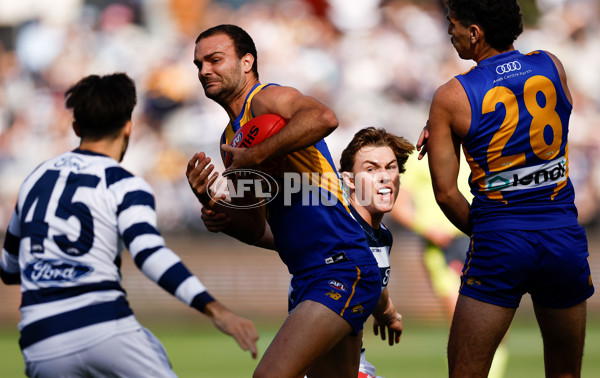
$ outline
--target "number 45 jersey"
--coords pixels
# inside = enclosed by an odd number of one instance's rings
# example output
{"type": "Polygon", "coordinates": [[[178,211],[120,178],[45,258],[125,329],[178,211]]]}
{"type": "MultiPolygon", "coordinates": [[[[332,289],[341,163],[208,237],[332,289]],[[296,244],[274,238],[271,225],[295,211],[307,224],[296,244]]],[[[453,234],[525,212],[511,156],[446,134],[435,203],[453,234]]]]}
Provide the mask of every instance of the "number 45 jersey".
{"type": "Polygon", "coordinates": [[[69,354],[105,340],[119,333],[132,331],[141,327],[133,315],[121,286],[120,264],[122,247],[127,247],[135,262],[145,275],[185,303],[197,308],[211,299],[201,282],[187,270],[177,255],[167,248],[157,228],[153,193],[150,187],[142,178],[134,176],[109,157],[87,151],[76,150],[61,155],[42,164],[28,176],[21,187],[16,209],[9,225],[2,255],[2,269],[4,278],[9,275],[17,283],[20,275],[22,296],[20,329],[21,335],[19,342],[26,360],[41,360],[69,354]]]}
{"type": "Polygon", "coordinates": [[[474,222],[475,232],[502,229],[534,230],[577,225],[577,211],[574,204],[574,189],[569,179],[567,138],[572,107],[565,93],[556,66],[548,54],[542,51],[535,51],[525,55],[517,51],[509,51],[484,60],[469,71],[456,77],[464,88],[470,102],[472,115],[470,128],[463,142],[463,150],[471,169],[470,186],[474,196],[471,212],[474,222]]]}

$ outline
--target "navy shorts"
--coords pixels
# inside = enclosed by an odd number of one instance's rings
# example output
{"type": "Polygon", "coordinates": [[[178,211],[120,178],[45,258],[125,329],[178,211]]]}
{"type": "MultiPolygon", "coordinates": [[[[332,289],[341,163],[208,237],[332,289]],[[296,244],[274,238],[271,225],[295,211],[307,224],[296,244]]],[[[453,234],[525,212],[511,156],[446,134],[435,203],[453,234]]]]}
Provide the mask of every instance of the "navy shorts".
{"type": "Polygon", "coordinates": [[[478,300],[505,307],[517,308],[523,295],[529,292],[534,303],[550,308],[568,308],[580,303],[590,297],[594,292],[588,260],[588,247],[585,229],[579,225],[556,229],[527,231],[515,230],[506,230],[479,232],[473,234],[463,270],[460,293],[478,300]]]}
{"type": "Polygon", "coordinates": [[[351,325],[356,335],[363,329],[364,323],[376,307],[381,293],[381,279],[378,264],[360,265],[349,265],[339,266],[337,263],[335,269],[329,266],[306,274],[292,277],[289,298],[289,312],[304,300],[311,300],[323,304],[339,315],[351,325]]]}

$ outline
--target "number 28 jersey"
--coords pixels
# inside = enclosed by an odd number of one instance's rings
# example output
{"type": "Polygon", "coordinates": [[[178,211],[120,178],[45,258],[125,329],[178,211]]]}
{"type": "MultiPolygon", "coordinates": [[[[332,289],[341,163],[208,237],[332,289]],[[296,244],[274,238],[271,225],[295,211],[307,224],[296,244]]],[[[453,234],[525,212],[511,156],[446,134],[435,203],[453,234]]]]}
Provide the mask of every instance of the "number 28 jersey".
{"type": "Polygon", "coordinates": [[[499,229],[512,229],[533,230],[577,225],[577,211],[574,204],[574,190],[568,175],[568,145],[567,140],[569,121],[572,106],[565,93],[556,67],[548,54],[542,51],[535,51],[525,55],[516,50],[497,55],[482,61],[469,71],[456,77],[464,88],[470,102],[472,115],[470,128],[463,141],[463,150],[471,169],[470,186],[474,197],[471,211],[476,231],[499,229]]]}

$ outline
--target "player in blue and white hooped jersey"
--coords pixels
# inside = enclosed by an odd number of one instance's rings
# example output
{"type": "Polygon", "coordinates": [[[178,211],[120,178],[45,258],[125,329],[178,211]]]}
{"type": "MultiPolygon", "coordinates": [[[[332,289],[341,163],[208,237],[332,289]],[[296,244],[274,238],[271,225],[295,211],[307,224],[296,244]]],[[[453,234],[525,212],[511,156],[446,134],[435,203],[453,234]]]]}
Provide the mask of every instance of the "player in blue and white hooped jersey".
{"type": "MultiPolygon", "coordinates": [[[[403,328],[401,315],[397,312],[389,296],[387,285],[390,277],[390,261],[389,256],[393,240],[391,233],[382,222],[384,215],[392,210],[400,187],[400,174],[405,171],[404,165],[415,147],[405,139],[389,133],[384,129],[369,127],[358,131],[342,153],[340,163],[345,193],[349,201],[352,214],[362,227],[369,246],[378,263],[381,275],[381,296],[373,314],[373,330],[375,335],[381,334],[382,341],[388,339],[390,347],[399,342],[403,328]]],[[[376,376],[375,367],[366,360],[364,346],[361,351],[359,378],[370,378],[376,376]]]]}
{"type": "Polygon", "coordinates": [[[209,316],[220,330],[233,336],[242,348],[256,357],[257,334],[253,323],[232,313],[210,295],[197,277],[190,273],[176,254],[168,248],[158,230],[153,191],[144,180],[129,173],[119,163],[126,151],[132,127],[131,115],[136,102],[135,84],[127,75],[120,73],[103,76],[91,75],[81,80],[66,92],[66,106],[74,112],[73,128],[81,140],[80,147],[42,163],[24,181],[20,189],[16,207],[7,231],[0,264],[1,279],[8,284],[21,284],[22,298],[19,342],[26,364],[26,375],[35,377],[79,376],[168,377],[175,376],[161,343],[137,321],[127,301],[121,282],[120,264],[123,247],[127,248],[139,269],[149,278],[183,302],[209,316]]]}

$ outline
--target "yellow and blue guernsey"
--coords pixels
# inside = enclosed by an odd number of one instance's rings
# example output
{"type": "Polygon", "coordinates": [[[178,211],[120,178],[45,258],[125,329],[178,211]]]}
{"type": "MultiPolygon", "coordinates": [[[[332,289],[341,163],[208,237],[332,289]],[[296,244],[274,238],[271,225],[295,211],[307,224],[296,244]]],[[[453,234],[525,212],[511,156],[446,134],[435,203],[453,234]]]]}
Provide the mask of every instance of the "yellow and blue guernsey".
{"type": "Polygon", "coordinates": [[[466,91],[471,106],[472,116],[470,128],[463,142],[463,149],[471,169],[470,186],[474,197],[471,211],[476,231],[507,229],[536,230],[577,225],[577,212],[574,202],[574,188],[569,178],[567,133],[572,106],[565,93],[556,66],[548,54],[542,51],[535,51],[525,55],[517,51],[509,51],[484,60],[465,74],[456,76],[466,91]]]}
{"type": "MultiPolygon", "coordinates": [[[[368,247],[364,233],[358,222],[352,217],[346,201],[343,196],[338,174],[325,141],[321,140],[314,145],[288,154],[283,164],[281,176],[276,178],[280,183],[280,192],[267,206],[267,220],[274,236],[276,249],[291,274],[300,275],[309,271],[334,264],[337,268],[346,265],[377,264],[368,247]]],[[[253,96],[268,85],[258,83],[247,96],[243,110],[234,121],[228,124],[221,139],[222,143],[229,144],[235,132],[245,123],[254,117],[250,106],[253,96]]]]}

